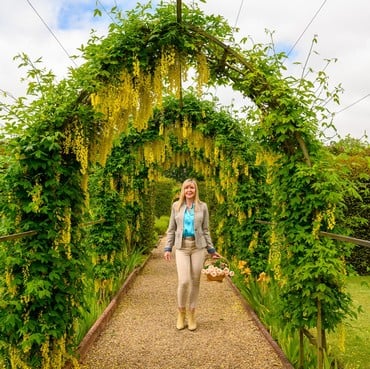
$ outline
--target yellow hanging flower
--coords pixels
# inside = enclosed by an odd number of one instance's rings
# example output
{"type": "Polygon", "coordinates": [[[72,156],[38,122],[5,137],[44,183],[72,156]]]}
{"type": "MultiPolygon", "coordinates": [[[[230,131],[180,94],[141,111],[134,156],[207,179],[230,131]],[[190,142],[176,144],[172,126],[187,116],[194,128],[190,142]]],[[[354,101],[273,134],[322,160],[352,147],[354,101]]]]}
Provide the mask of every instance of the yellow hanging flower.
{"type": "Polygon", "coordinates": [[[317,212],[313,223],[312,234],[316,239],[319,237],[319,234],[322,222],[323,216],[322,212],[317,212]]]}
{"type": "Polygon", "coordinates": [[[197,61],[197,91],[199,96],[203,95],[202,94],[202,91],[203,85],[208,83],[209,82],[210,74],[208,66],[207,58],[204,54],[200,52],[201,53],[197,53],[196,57],[197,61]]]}
{"type": "Polygon", "coordinates": [[[14,296],[16,294],[17,290],[13,282],[14,280],[14,278],[12,272],[7,269],[6,268],[5,275],[5,280],[7,288],[9,293],[14,296]]]}
{"type": "Polygon", "coordinates": [[[42,206],[43,202],[42,198],[41,197],[42,189],[42,185],[37,182],[36,183],[31,192],[33,207],[33,211],[37,213],[40,211],[40,207],[42,206]]]}
{"type": "Polygon", "coordinates": [[[239,224],[241,224],[245,221],[247,217],[245,213],[246,212],[244,212],[240,210],[238,212],[238,220],[239,224]]]}
{"type": "Polygon", "coordinates": [[[258,243],[258,240],[259,232],[254,232],[252,239],[249,245],[249,248],[248,249],[252,252],[254,250],[258,243]]]}
{"type": "Polygon", "coordinates": [[[326,218],[328,229],[331,230],[333,229],[336,223],[335,214],[336,206],[334,205],[330,206],[329,206],[325,213],[326,213],[326,218]]]}
{"type": "Polygon", "coordinates": [[[138,59],[136,58],[134,58],[133,65],[133,76],[136,77],[140,77],[140,63],[138,59]]]}

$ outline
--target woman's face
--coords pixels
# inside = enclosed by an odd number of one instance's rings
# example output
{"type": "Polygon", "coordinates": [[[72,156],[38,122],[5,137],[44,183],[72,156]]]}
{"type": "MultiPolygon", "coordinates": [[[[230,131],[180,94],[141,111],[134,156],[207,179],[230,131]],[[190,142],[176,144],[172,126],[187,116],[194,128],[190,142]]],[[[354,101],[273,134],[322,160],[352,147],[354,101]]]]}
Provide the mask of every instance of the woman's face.
{"type": "Polygon", "coordinates": [[[194,200],[196,192],[196,188],[194,183],[190,182],[189,182],[185,184],[184,190],[185,198],[188,200],[194,200]]]}

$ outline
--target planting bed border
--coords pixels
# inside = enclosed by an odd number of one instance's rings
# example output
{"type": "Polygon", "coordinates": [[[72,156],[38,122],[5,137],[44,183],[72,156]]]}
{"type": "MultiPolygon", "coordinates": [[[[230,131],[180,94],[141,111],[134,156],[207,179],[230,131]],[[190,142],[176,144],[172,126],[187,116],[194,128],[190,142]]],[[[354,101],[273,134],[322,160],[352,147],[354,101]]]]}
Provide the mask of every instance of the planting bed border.
{"type": "Polygon", "coordinates": [[[295,369],[293,365],[289,361],[279,345],[272,337],[269,332],[259,319],[257,315],[242,295],[239,290],[232,281],[230,277],[225,278],[231,286],[233,290],[238,297],[241,301],[244,308],[250,316],[253,321],[271,346],[277,354],[283,365],[285,369],[295,369]]]}
{"type": "MultiPolygon", "coordinates": [[[[133,272],[129,275],[120,289],[109,304],[84,337],[78,347],[77,351],[79,360],[82,360],[91,346],[107,325],[124,296],[131,287],[135,279],[143,269],[152,256],[151,252],[141,265],[133,270],[133,272]]],[[[245,299],[229,277],[224,279],[226,279],[236,295],[240,300],[245,310],[250,316],[256,326],[261,332],[278,356],[285,369],[295,369],[289,361],[276,341],[272,337],[268,331],[259,319],[257,315],[245,299]]],[[[159,238],[156,248],[160,244],[161,238],[159,238]]],[[[69,364],[64,369],[70,369],[69,364]]]]}
{"type": "Polygon", "coordinates": [[[80,343],[77,350],[79,360],[83,359],[87,351],[104,329],[118,306],[120,302],[131,286],[136,277],[142,270],[152,256],[151,252],[141,265],[133,270],[127,278],[122,286],[105,309],[100,317],[96,321],[93,325],[89,330],[80,343]]]}

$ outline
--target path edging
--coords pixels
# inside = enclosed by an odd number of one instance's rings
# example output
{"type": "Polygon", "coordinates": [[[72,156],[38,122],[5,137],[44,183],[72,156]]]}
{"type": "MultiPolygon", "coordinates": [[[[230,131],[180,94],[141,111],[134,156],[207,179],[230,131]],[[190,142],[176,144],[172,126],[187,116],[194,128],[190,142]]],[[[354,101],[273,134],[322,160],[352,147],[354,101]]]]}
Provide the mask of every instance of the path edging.
{"type": "MultiPolygon", "coordinates": [[[[78,359],[82,360],[91,346],[100,334],[102,333],[122,299],[132,285],[135,279],[145,266],[152,256],[151,252],[141,265],[133,270],[127,278],[122,286],[105,309],[101,315],[92,326],[79,344],[77,349],[78,359]]],[[[240,300],[244,308],[248,313],[255,324],[269,343],[276,353],[284,366],[284,369],[295,369],[289,361],[279,345],[272,337],[266,328],[259,319],[257,315],[242,295],[240,291],[232,281],[230,278],[226,278],[235,293],[240,300]]]]}
{"type": "Polygon", "coordinates": [[[113,314],[116,310],[120,302],[131,286],[136,277],[140,273],[147,263],[152,256],[151,252],[141,265],[133,270],[127,278],[122,286],[102,313],[89,330],[82,340],[78,346],[77,350],[78,358],[79,360],[83,359],[90,346],[94,343],[97,338],[102,332],[111,318],[113,314]]]}
{"type": "Polygon", "coordinates": [[[276,341],[272,337],[270,333],[262,323],[255,312],[251,307],[246,300],[242,295],[240,291],[230,278],[227,278],[228,282],[232,287],[234,292],[241,301],[244,308],[248,313],[258,328],[274,350],[278,356],[283,365],[285,369],[294,369],[294,367],[287,358],[283,351],[276,341]]]}

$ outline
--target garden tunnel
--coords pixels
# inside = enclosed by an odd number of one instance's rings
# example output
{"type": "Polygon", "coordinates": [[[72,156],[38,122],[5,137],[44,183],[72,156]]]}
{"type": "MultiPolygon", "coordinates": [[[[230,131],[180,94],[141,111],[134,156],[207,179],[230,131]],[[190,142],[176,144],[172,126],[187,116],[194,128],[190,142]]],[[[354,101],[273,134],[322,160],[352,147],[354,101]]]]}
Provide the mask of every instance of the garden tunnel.
{"type": "Polygon", "coordinates": [[[151,208],[151,187],[162,173],[174,167],[189,166],[204,179],[217,207],[215,214],[217,247],[235,258],[244,258],[259,249],[269,256],[269,270],[282,284],[282,314],[292,329],[317,327],[317,309],[323,312],[322,326],[328,330],[342,320],[348,310],[348,296],[341,292],[343,265],[340,249],[334,249],[331,240],[318,239],[318,231],[333,228],[342,185],[324,155],[318,136],[318,116],[323,110],[310,82],[282,77],[283,55],[272,54],[261,44],[247,51],[234,41],[232,28],[219,16],[205,15],[197,7],[176,6],[169,4],[152,9],[150,5],[141,5],[124,16],[114,9],[115,20],[106,38],[92,37],[82,51],[86,62],[66,79],[56,84],[47,73],[39,69],[33,71],[39,83],[33,83],[31,91],[39,96],[29,107],[19,105],[13,112],[19,121],[20,111],[25,130],[11,140],[9,146],[13,159],[9,166],[4,184],[10,200],[1,205],[8,219],[10,232],[37,231],[36,236],[21,239],[2,249],[1,267],[4,272],[3,299],[0,320],[1,348],[7,367],[47,367],[52,359],[53,368],[61,368],[70,354],[64,349],[73,347],[75,323],[86,305],[82,291],[86,285],[86,267],[92,254],[86,251],[81,225],[91,214],[90,202],[99,201],[100,213],[92,215],[105,218],[106,222],[94,230],[93,264],[101,266],[100,287],[116,269],[122,243],[132,245],[143,244],[151,227],[144,222],[154,218],[146,213],[151,208]],[[247,119],[240,121],[204,97],[204,88],[228,84],[255,104],[248,109],[247,119]],[[262,217],[273,223],[263,242],[256,220],[262,217]],[[95,185],[95,192],[105,195],[102,199],[89,199],[90,189],[95,185]],[[183,83],[186,77],[194,80],[194,87],[185,89],[183,83]],[[102,173],[95,184],[88,181],[98,172],[102,173]]]}

